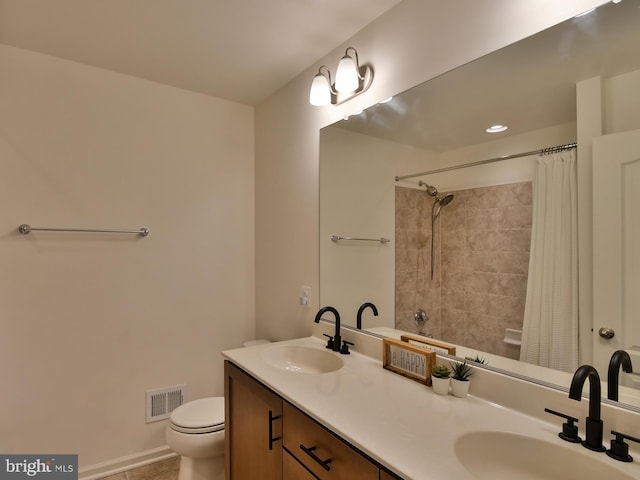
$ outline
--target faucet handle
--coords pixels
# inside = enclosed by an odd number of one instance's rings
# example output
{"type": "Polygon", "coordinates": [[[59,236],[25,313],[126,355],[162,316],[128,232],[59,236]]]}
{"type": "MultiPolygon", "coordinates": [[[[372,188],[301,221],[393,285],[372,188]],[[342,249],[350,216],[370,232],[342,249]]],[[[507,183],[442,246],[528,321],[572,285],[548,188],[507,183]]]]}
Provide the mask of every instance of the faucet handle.
{"type": "Polygon", "coordinates": [[[333,349],[334,347],[334,337],[327,334],[323,334],[323,336],[328,337],[327,344],[325,348],[329,349],[333,349]]]}
{"type": "Polygon", "coordinates": [[[624,442],[625,439],[634,441],[640,443],[640,439],[626,434],[611,430],[611,434],[615,435],[615,439],[611,439],[611,448],[606,451],[607,455],[617,460],[625,462],[632,462],[633,458],[628,452],[629,447],[627,443],[624,442]]]}
{"type": "Polygon", "coordinates": [[[568,421],[562,425],[562,432],[559,432],[558,435],[563,440],[573,443],[579,443],[583,440],[578,436],[578,427],[573,423],[577,423],[579,421],[577,418],[546,408],[545,407],[545,412],[564,418],[568,421]]]}
{"type": "Polygon", "coordinates": [[[340,353],[343,354],[350,354],[349,347],[349,345],[354,346],[354,343],[350,342],[346,340],[343,340],[342,346],[340,350],[340,353]]]}

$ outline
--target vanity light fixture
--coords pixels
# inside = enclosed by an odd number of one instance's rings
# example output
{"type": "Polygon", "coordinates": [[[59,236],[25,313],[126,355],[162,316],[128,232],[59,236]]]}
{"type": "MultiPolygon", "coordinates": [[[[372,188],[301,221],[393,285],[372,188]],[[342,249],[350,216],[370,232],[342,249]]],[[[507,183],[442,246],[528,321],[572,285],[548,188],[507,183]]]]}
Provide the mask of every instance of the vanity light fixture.
{"type": "Polygon", "coordinates": [[[509,127],[505,125],[494,125],[485,129],[486,133],[498,133],[506,131],[509,127]]]}
{"type": "Polygon", "coordinates": [[[370,87],[373,77],[373,71],[371,67],[366,65],[360,67],[357,51],[352,47],[348,47],[345,52],[338,65],[336,73],[336,82],[332,83],[330,70],[325,64],[320,67],[312,82],[309,98],[310,104],[315,106],[336,105],[343,103],[364,92],[370,87]]]}

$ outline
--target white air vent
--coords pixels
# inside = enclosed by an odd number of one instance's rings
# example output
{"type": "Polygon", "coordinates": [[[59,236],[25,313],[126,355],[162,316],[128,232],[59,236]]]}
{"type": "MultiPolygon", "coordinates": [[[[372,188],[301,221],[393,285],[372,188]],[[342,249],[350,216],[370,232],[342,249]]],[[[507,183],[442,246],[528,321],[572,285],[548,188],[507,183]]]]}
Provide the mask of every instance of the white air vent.
{"type": "Polygon", "coordinates": [[[173,410],[184,403],[186,392],[186,384],[160,389],[146,391],[146,423],[154,422],[160,420],[168,418],[173,410]]]}

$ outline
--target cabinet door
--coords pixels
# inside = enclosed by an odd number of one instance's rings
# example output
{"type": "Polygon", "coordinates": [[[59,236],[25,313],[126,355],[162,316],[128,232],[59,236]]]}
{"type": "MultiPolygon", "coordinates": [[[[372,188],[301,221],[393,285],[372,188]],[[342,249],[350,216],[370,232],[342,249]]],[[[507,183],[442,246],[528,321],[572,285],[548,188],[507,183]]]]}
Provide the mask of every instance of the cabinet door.
{"type": "Polygon", "coordinates": [[[225,360],[225,434],[226,480],[279,480],[283,479],[282,460],[282,399],[244,372],[225,360]]]}
{"type": "Polygon", "coordinates": [[[285,451],[283,454],[283,479],[290,480],[316,480],[316,477],[312,474],[303,466],[292,455],[285,451]]]}
{"type": "Polygon", "coordinates": [[[284,419],[284,448],[293,455],[313,473],[319,480],[379,480],[379,468],[357,451],[293,406],[285,402],[283,407],[284,419]]]}

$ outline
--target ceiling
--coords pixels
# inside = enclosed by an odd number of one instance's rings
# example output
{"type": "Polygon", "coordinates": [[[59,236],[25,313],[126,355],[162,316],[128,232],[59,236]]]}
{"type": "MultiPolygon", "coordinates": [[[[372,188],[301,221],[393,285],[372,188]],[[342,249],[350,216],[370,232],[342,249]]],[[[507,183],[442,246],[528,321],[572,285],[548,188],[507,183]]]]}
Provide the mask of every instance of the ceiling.
{"type": "Polygon", "coordinates": [[[574,18],[426,82],[395,97],[390,103],[376,105],[335,125],[361,133],[438,152],[443,152],[544,128],[576,121],[576,82],[597,76],[608,77],[640,69],[640,0],[626,0],[618,4],[607,3],[590,14],[574,18]],[[485,133],[485,128],[497,124],[507,124],[510,128],[506,132],[492,135],[485,133]]]}
{"type": "Polygon", "coordinates": [[[258,104],[402,0],[27,0],[0,0],[0,43],[38,52],[250,105],[258,104]]]}

